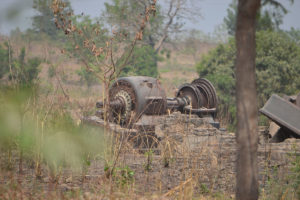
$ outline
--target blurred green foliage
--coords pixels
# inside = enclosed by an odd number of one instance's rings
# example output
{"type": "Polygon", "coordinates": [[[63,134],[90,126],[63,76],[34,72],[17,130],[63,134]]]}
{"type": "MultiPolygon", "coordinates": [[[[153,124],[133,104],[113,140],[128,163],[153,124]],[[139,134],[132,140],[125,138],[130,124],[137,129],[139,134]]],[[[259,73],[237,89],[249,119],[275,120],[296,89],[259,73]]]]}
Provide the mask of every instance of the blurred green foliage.
{"type": "MultiPolygon", "coordinates": [[[[256,33],[256,70],[259,107],[263,106],[263,105],[273,92],[274,93],[292,95],[299,92],[300,84],[300,47],[290,38],[288,34],[281,32],[261,31],[256,33]]],[[[210,80],[214,85],[218,94],[219,100],[219,109],[220,117],[227,120],[229,125],[230,123],[233,128],[236,122],[235,112],[236,114],[235,99],[235,74],[234,67],[236,50],[235,41],[232,37],[227,44],[221,44],[207,54],[196,66],[198,72],[200,77],[204,77],[210,80]]]]}
{"type": "MultiPolygon", "coordinates": [[[[68,106],[58,100],[51,107],[43,98],[39,98],[38,93],[33,91],[33,89],[28,87],[18,88],[13,88],[6,86],[1,86],[0,91],[0,100],[1,104],[0,113],[0,149],[2,153],[7,153],[7,155],[13,155],[12,152],[22,152],[23,159],[36,163],[42,163],[48,166],[55,173],[61,167],[68,166],[74,169],[80,169],[84,166],[90,163],[89,159],[93,159],[97,156],[102,156],[106,145],[104,137],[101,130],[76,123],[67,110],[62,108],[68,106]]],[[[19,158],[15,156],[13,158],[5,157],[1,158],[4,163],[8,163],[19,158]]],[[[12,169],[15,164],[12,164],[12,169]]]]}

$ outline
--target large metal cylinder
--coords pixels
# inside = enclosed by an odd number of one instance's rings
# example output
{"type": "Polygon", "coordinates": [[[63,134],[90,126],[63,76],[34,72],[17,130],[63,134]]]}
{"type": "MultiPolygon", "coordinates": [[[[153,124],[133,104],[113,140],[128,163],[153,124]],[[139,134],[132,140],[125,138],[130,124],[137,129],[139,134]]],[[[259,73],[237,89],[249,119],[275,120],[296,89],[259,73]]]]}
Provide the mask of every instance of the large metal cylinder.
{"type": "Polygon", "coordinates": [[[111,120],[116,122],[122,124],[126,125],[134,123],[144,114],[149,115],[160,115],[166,113],[166,96],[165,92],[157,79],[151,77],[141,76],[133,76],[131,77],[123,77],[118,79],[114,82],[109,91],[110,106],[110,116],[111,120]]]}

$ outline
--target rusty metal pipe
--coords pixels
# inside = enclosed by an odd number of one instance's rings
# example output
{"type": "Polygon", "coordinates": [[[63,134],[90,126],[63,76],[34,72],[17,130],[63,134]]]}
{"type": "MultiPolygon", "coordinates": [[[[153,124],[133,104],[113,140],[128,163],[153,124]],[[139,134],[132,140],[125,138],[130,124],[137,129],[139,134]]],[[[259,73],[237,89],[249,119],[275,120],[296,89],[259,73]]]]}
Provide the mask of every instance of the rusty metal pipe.
{"type": "Polygon", "coordinates": [[[209,114],[214,113],[216,112],[216,108],[206,109],[207,108],[202,109],[204,108],[196,109],[191,108],[187,107],[184,107],[184,111],[190,112],[194,114],[205,113],[209,114]]]}
{"type": "Polygon", "coordinates": [[[177,97],[175,98],[167,98],[167,109],[174,110],[178,110],[179,108],[183,108],[183,107],[188,105],[190,104],[190,100],[188,98],[184,97],[180,98],[182,97],[177,97]]]}
{"type": "MultiPolygon", "coordinates": [[[[121,110],[125,108],[125,102],[123,98],[121,97],[117,97],[117,98],[109,102],[109,107],[112,109],[117,110],[121,110]]],[[[101,102],[97,102],[96,105],[97,108],[103,108],[104,106],[104,102],[100,101],[101,102]]]]}

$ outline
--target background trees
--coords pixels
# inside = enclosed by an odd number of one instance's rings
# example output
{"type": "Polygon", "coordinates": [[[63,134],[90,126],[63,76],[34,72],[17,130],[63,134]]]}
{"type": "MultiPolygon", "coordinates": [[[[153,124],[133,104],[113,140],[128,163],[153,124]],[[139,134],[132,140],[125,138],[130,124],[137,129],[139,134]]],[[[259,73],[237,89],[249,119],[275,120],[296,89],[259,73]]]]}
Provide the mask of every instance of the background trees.
{"type": "MultiPolygon", "coordinates": [[[[300,70],[300,48],[291,38],[287,33],[281,32],[261,31],[256,33],[256,72],[257,80],[258,106],[261,107],[271,95],[273,93],[285,94],[290,95],[295,94],[300,87],[300,80],[299,76],[300,70]]],[[[234,125],[236,122],[235,112],[236,110],[234,97],[236,93],[235,90],[235,81],[236,77],[234,73],[235,53],[236,53],[235,40],[231,39],[227,44],[221,44],[204,57],[196,66],[198,72],[200,77],[206,77],[213,82],[218,94],[220,102],[220,109],[221,117],[227,119],[229,123],[234,125]]]]}

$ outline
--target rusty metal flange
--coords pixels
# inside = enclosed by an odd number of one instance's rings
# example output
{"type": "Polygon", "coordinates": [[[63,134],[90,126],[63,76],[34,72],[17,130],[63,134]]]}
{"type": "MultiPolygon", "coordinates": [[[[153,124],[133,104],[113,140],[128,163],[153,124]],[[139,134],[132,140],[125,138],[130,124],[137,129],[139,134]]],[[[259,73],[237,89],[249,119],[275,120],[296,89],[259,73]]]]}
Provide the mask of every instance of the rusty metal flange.
{"type": "Polygon", "coordinates": [[[217,96],[216,91],[214,87],[211,82],[204,78],[197,78],[199,79],[195,79],[191,84],[196,86],[205,97],[205,101],[203,101],[202,107],[211,108],[217,108],[217,96]]]}
{"type": "Polygon", "coordinates": [[[132,112],[135,108],[136,104],[136,97],[134,92],[132,88],[128,82],[120,80],[120,81],[115,82],[111,87],[109,91],[109,96],[110,100],[113,100],[120,97],[124,100],[125,106],[123,109],[116,110],[112,110],[112,111],[109,115],[109,120],[116,123],[120,123],[123,126],[129,125],[130,122],[134,115],[134,113],[132,112]]]}
{"type": "MultiPolygon", "coordinates": [[[[195,85],[189,84],[183,84],[178,90],[176,97],[181,97],[188,98],[189,102],[193,109],[197,109],[201,107],[201,103],[203,100],[203,96],[195,85]]],[[[183,108],[180,108],[180,111],[183,112],[183,108]]]]}

